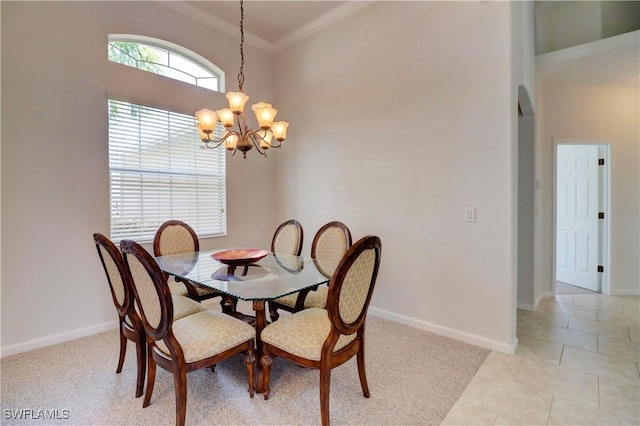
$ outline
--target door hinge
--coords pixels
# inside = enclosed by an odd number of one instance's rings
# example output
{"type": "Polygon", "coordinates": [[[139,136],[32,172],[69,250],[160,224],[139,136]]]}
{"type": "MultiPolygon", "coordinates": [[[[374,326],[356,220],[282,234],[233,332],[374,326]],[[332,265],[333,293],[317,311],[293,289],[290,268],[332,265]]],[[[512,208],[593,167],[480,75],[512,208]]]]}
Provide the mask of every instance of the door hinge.
{"type": "Polygon", "coordinates": [[[600,264],[597,268],[597,271],[600,272],[604,272],[604,267],[601,265],[600,264]]]}
{"type": "Polygon", "coordinates": [[[605,164],[605,160],[604,158],[600,158],[598,161],[598,165],[600,165],[601,166],[605,164]]]}
{"type": "Polygon", "coordinates": [[[605,219],[605,213],[603,212],[599,212],[598,215],[598,219],[605,219]]]}

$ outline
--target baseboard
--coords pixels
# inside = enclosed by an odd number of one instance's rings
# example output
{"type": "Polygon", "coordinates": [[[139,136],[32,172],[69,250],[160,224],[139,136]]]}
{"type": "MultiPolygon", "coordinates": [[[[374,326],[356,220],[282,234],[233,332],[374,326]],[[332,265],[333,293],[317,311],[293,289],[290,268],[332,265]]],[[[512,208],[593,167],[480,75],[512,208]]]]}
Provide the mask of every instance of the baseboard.
{"type": "Polygon", "coordinates": [[[538,297],[535,303],[534,310],[533,308],[534,311],[538,309],[542,300],[548,298],[553,298],[554,296],[553,292],[549,291],[545,292],[542,292],[538,297]]]}
{"type": "Polygon", "coordinates": [[[627,290],[618,290],[613,291],[608,295],[615,296],[639,296],[640,294],[640,289],[631,289],[627,290]]]}
{"type": "Polygon", "coordinates": [[[118,321],[116,320],[89,327],[75,330],[25,342],[0,348],[1,358],[56,344],[96,334],[102,332],[118,328],[118,321]]]}
{"type": "Polygon", "coordinates": [[[518,345],[517,338],[510,344],[489,339],[483,337],[442,326],[413,318],[376,308],[370,307],[369,312],[371,315],[414,327],[426,331],[468,343],[488,349],[497,351],[508,354],[514,354],[518,345]]]}
{"type": "Polygon", "coordinates": [[[536,311],[538,308],[542,300],[553,297],[553,293],[551,292],[542,292],[538,297],[535,302],[534,304],[529,304],[518,302],[517,304],[517,308],[523,310],[532,311],[536,311]]]}
{"type": "Polygon", "coordinates": [[[518,302],[517,305],[517,309],[529,311],[535,311],[536,309],[536,304],[529,304],[518,302]]]}

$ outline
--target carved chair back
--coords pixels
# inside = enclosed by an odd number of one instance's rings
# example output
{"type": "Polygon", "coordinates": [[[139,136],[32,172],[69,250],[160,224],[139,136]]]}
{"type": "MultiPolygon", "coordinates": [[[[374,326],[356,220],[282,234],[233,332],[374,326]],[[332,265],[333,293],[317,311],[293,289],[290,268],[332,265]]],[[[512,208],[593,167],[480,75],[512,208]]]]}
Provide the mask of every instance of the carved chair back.
{"type": "Polygon", "coordinates": [[[299,256],[301,252],[303,243],[303,229],[300,223],[296,219],[291,219],[281,224],[277,229],[272,239],[271,247],[271,251],[277,253],[284,253],[299,256]]]}
{"type": "Polygon", "coordinates": [[[170,220],[163,223],[158,229],[154,237],[153,248],[155,256],[163,256],[186,253],[199,251],[199,243],[196,232],[186,223],[178,220],[170,220]]]}
{"type": "Polygon", "coordinates": [[[147,336],[154,341],[163,339],[169,331],[173,317],[173,305],[170,291],[166,283],[166,278],[153,257],[140,245],[130,240],[122,240],[120,244],[126,267],[132,279],[133,291],[147,336]]]}
{"type": "Polygon", "coordinates": [[[363,326],[375,284],[379,268],[381,252],[381,240],[376,236],[366,236],[359,240],[349,249],[340,262],[330,282],[327,300],[327,309],[331,322],[340,334],[349,335],[355,333],[363,326]]]}
{"type": "Polygon", "coordinates": [[[335,271],[337,265],[352,244],[352,238],[351,233],[347,226],[343,223],[338,221],[332,221],[322,226],[315,235],[312,243],[311,254],[316,267],[325,277],[331,277],[335,271]]]}

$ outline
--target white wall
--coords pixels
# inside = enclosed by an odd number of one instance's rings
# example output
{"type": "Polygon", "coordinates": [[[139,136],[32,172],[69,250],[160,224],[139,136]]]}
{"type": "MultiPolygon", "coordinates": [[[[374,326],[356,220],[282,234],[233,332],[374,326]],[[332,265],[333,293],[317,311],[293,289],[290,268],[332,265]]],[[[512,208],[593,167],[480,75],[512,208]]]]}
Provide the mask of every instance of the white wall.
{"type": "MultiPolygon", "coordinates": [[[[640,273],[637,268],[640,255],[640,157],[639,105],[638,87],[553,85],[541,83],[542,124],[537,141],[541,167],[537,171],[543,183],[544,196],[542,213],[544,224],[543,233],[553,236],[553,196],[554,138],[567,138],[609,142],[611,146],[610,168],[611,172],[611,209],[610,213],[611,235],[610,293],[614,295],[640,294],[640,273]]],[[[541,249],[550,255],[553,251],[553,241],[551,237],[541,249]]],[[[548,286],[545,291],[552,290],[548,286]]]]}
{"type": "MultiPolygon", "coordinates": [[[[202,95],[178,82],[149,86],[128,87],[137,71],[108,63],[106,56],[107,34],[112,33],[140,34],[170,41],[197,52],[222,68],[227,73],[227,88],[235,88],[239,62],[238,39],[215,31],[160,4],[151,2],[2,2],[2,194],[2,354],[6,355],[113,327],[117,318],[92,239],[93,232],[109,233],[108,153],[106,92],[128,93],[160,105],[177,103],[186,111],[192,112],[201,107],[215,108],[226,103],[222,95],[202,95]]],[[[238,156],[228,159],[228,237],[201,241],[202,248],[242,245],[268,247],[277,220],[274,215],[274,162],[280,152],[273,152],[267,160],[250,153],[246,161],[238,156]]],[[[273,56],[246,45],[246,90],[253,100],[273,99],[273,56]]]]}
{"type": "Polygon", "coordinates": [[[308,242],[324,222],[342,219],[351,229],[355,239],[372,233],[382,237],[382,265],[372,303],[372,313],[505,352],[513,350],[515,343],[515,231],[516,115],[517,89],[512,62],[512,11],[508,2],[377,2],[276,55],[278,103],[294,125],[279,162],[277,174],[277,207],[280,215],[297,217],[304,226],[308,242]],[[464,222],[464,208],[476,207],[477,222],[464,222]]]}
{"type": "MultiPolygon", "coordinates": [[[[525,309],[533,309],[535,302],[535,195],[535,168],[534,164],[536,107],[535,64],[534,6],[532,1],[511,3],[512,15],[512,37],[513,87],[519,89],[513,93],[517,96],[516,102],[523,115],[517,118],[517,144],[515,148],[517,169],[514,173],[517,178],[517,188],[514,197],[517,201],[517,233],[514,237],[517,242],[517,307],[525,309]]],[[[514,308],[514,323],[516,313],[514,308]]]]}

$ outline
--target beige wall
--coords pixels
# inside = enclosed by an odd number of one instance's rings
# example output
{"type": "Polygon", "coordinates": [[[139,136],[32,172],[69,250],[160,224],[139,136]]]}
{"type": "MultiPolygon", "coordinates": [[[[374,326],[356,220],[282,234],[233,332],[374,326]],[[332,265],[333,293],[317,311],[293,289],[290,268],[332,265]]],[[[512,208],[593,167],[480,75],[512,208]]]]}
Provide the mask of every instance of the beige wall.
{"type": "MultiPolygon", "coordinates": [[[[367,234],[378,234],[383,240],[383,261],[372,307],[372,313],[508,353],[515,348],[517,185],[517,88],[524,83],[533,99],[535,92],[528,54],[514,57],[522,40],[512,3],[502,2],[377,2],[273,56],[247,46],[246,89],[255,100],[270,98],[292,125],[284,149],[268,157],[228,160],[229,237],[202,242],[203,248],[233,245],[267,245],[277,223],[295,216],[305,227],[307,254],[315,231],[328,220],[342,220],[351,227],[355,240],[367,234]],[[476,208],[477,222],[464,222],[464,208],[476,208]]],[[[114,326],[115,315],[90,234],[109,231],[106,92],[134,93],[159,105],[178,102],[188,111],[206,102],[192,89],[178,90],[171,84],[146,91],[133,74],[106,61],[106,42],[108,33],[132,33],[167,39],[205,56],[227,72],[227,88],[234,87],[237,68],[237,39],[216,32],[159,4],[148,2],[52,3],[2,2],[2,101],[2,354],[93,333],[114,326]]],[[[211,96],[212,107],[221,96],[211,96]]]]}
{"type": "MultiPolygon", "coordinates": [[[[542,106],[542,114],[537,152],[540,158],[537,174],[542,184],[542,193],[540,199],[541,229],[547,237],[540,244],[541,257],[546,252],[548,261],[553,250],[553,196],[554,138],[581,139],[587,141],[606,142],[611,145],[610,170],[611,174],[610,191],[611,208],[610,215],[611,226],[610,265],[610,293],[614,295],[640,294],[638,263],[640,256],[640,172],[639,87],[549,85],[542,83],[540,87],[539,101],[542,106]]],[[[538,266],[538,272],[544,273],[538,291],[551,291],[550,280],[553,264],[538,266]]]]}
{"type": "MultiPolygon", "coordinates": [[[[2,255],[2,355],[93,333],[115,325],[116,316],[92,238],[94,232],[109,233],[109,197],[106,93],[126,93],[141,101],[161,105],[177,105],[179,109],[192,112],[201,107],[215,108],[226,103],[222,95],[200,93],[177,82],[162,83],[158,86],[135,80],[135,71],[107,62],[106,46],[108,33],[139,34],[171,41],[198,53],[222,68],[227,73],[227,87],[235,88],[239,62],[238,39],[219,33],[156,2],[2,2],[2,255]]],[[[246,245],[268,247],[276,221],[274,214],[274,162],[279,153],[275,152],[266,160],[254,155],[245,160],[238,156],[228,159],[228,237],[200,241],[203,248],[246,245]]],[[[256,100],[273,98],[273,56],[246,45],[246,91],[256,100]]]]}
{"type": "Polygon", "coordinates": [[[355,240],[367,234],[379,234],[383,243],[383,260],[372,304],[372,313],[507,352],[515,343],[515,166],[517,80],[512,69],[510,5],[504,2],[379,2],[277,54],[277,101],[294,125],[287,148],[279,159],[277,209],[300,219],[309,237],[326,221],[341,220],[351,227],[355,240]],[[464,222],[464,208],[476,207],[477,222],[464,222]]]}

